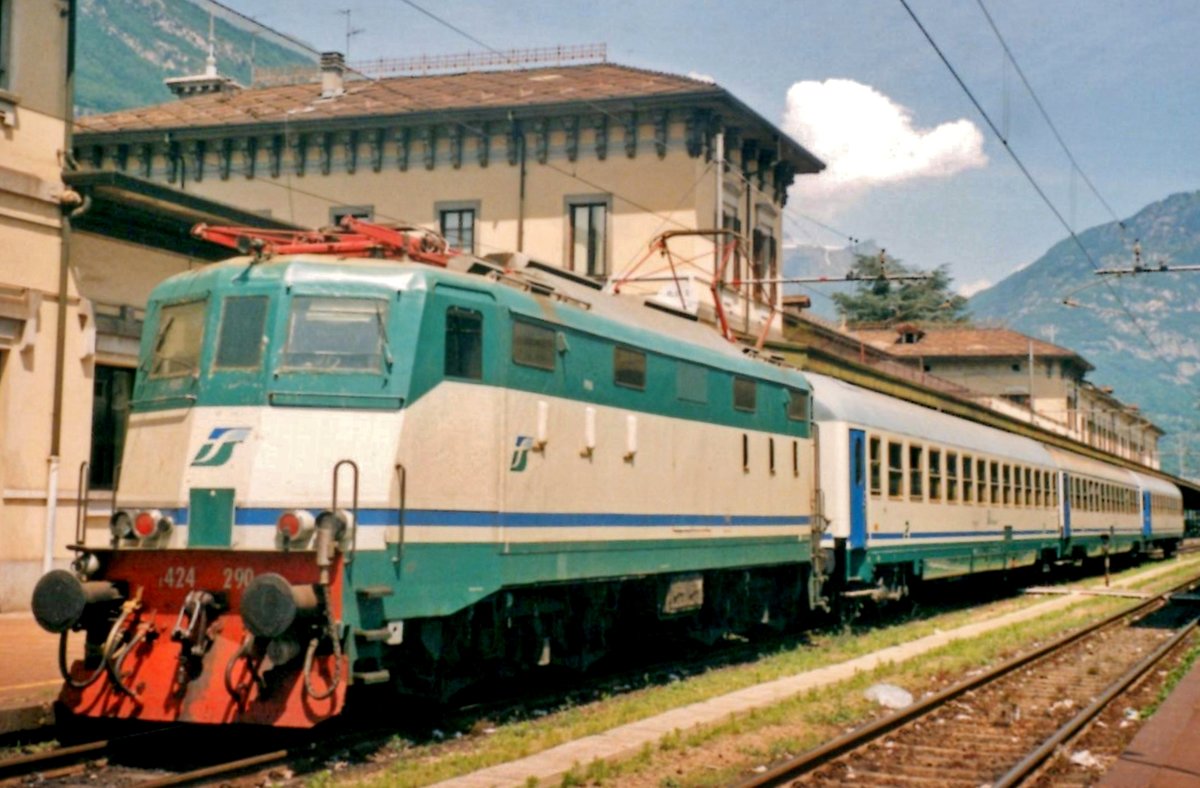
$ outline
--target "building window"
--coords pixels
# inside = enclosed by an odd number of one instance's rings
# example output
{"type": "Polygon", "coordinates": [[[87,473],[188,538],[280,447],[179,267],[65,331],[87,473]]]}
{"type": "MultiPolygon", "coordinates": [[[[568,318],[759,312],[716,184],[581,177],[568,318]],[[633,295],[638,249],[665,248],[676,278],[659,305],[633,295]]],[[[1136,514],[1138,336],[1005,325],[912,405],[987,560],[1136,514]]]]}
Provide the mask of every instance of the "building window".
{"type": "Polygon", "coordinates": [[[477,216],[477,209],[473,207],[454,206],[456,207],[439,207],[438,212],[440,232],[451,248],[470,254],[476,254],[476,241],[475,232],[477,216]]]}
{"type": "Polygon", "coordinates": [[[339,224],[344,217],[348,216],[368,222],[373,221],[374,211],[373,205],[340,205],[329,208],[330,224],[335,226],[339,224]]]}
{"type": "Polygon", "coordinates": [[[478,380],[482,379],[483,361],[483,319],[480,312],[452,306],[447,309],[446,316],[444,376],[478,380]]]}
{"type": "Polygon", "coordinates": [[[91,450],[89,466],[89,482],[92,487],[111,489],[115,483],[123,447],[134,380],[135,370],[97,364],[95,368],[91,450]]]}
{"type": "Polygon", "coordinates": [[[608,255],[607,230],[608,202],[569,203],[569,228],[570,232],[568,266],[569,270],[595,277],[605,277],[608,273],[607,259],[608,255]]]}
{"type": "Polygon", "coordinates": [[[9,40],[11,25],[11,0],[0,0],[0,89],[7,89],[9,85],[9,71],[10,47],[9,40]]]}
{"type": "Polygon", "coordinates": [[[773,279],[776,266],[776,244],[772,229],[767,227],[759,227],[754,230],[752,241],[752,268],[751,277],[754,281],[751,290],[753,299],[761,302],[774,303],[775,299],[776,283],[764,283],[764,280],[773,279]]]}

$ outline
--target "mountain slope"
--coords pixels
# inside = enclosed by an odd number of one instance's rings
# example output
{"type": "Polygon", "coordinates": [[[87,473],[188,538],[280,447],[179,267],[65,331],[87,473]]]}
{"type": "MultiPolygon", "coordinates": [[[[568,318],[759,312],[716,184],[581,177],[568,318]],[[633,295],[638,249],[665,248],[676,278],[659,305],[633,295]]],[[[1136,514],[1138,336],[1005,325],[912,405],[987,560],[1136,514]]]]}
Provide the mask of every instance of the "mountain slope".
{"type": "MultiPolygon", "coordinates": [[[[976,321],[997,322],[1076,351],[1097,367],[1088,377],[1096,384],[1113,386],[1115,394],[1125,402],[1136,405],[1169,434],[1159,443],[1164,468],[1177,473],[1180,467],[1179,447],[1185,448],[1183,467],[1189,476],[1200,476],[1200,272],[1160,273],[1101,278],[1072,239],[1057,243],[1040,259],[969,300],[976,321]],[[1063,305],[1064,298],[1079,306],[1063,305]]],[[[1124,222],[1124,230],[1115,222],[1081,232],[1079,239],[1100,267],[1130,268],[1134,261],[1132,244],[1140,238],[1146,264],[1194,265],[1200,262],[1200,192],[1176,194],[1145,208],[1124,222]]]]}
{"type": "Polygon", "coordinates": [[[317,59],[304,45],[262,27],[217,3],[188,0],[81,0],[77,28],[76,108],[80,116],[160,103],[173,99],[163,82],[165,78],[203,73],[207,56],[210,12],[214,17],[218,71],[248,86],[253,68],[311,64],[317,59]]]}

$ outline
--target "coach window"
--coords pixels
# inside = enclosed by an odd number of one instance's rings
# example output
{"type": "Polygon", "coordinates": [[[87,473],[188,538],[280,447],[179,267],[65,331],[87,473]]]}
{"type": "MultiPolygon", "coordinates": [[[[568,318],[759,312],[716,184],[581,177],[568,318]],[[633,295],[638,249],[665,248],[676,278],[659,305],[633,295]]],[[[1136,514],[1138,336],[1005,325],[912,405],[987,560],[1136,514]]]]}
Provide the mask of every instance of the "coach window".
{"type": "Polygon", "coordinates": [[[882,493],[882,483],[881,472],[882,474],[881,439],[872,435],[869,439],[870,490],[871,495],[878,496],[882,493]]]}
{"type": "Polygon", "coordinates": [[[224,369],[257,369],[261,365],[268,300],[266,296],[225,297],[222,307],[222,314],[214,367],[224,369]]]}
{"type": "Polygon", "coordinates": [[[520,320],[514,320],[512,335],[512,357],[514,362],[520,365],[551,371],[555,369],[556,356],[555,345],[555,333],[552,329],[520,320]]]}
{"type": "Polygon", "coordinates": [[[646,372],[646,353],[619,346],[615,346],[614,351],[614,383],[618,386],[640,390],[645,390],[646,372]]]}
{"type": "Polygon", "coordinates": [[[281,358],[281,366],[290,369],[303,369],[325,372],[357,372],[378,371],[385,362],[390,368],[392,361],[386,335],[388,303],[381,299],[309,297],[299,296],[293,299],[287,344],[281,358]]]}
{"type": "Polygon", "coordinates": [[[993,506],[1001,504],[1000,485],[1000,463],[993,461],[990,464],[990,502],[993,506]]]}
{"type": "Polygon", "coordinates": [[[975,476],[977,488],[977,503],[982,504],[989,502],[988,490],[987,467],[987,462],[982,459],[976,459],[976,472],[975,476]]]}
{"type": "Polygon", "coordinates": [[[946,495],[947,501],[953,503],[958,501],[958,455],[954,452],[948,452],[946,458],[946,495]]]}
{"type": "Polygon", "coordinates": [[[962,500],[964,504],[969,504],[974,502],[974,480],[973,471],[974,461],[972,457],[968,455],[963,455],[962,460],[962,500]]]}
{"type": "Polygon", "coordinates": [[[483,318],[480,312],[451,305],[446,311],[444,376],[478,380],[483,378],[483,318]]]}
{"type": "Polygon", "coordinates": [[[888,495],[892,498],[901,498],[903,494],[903,478],[904,474],[903,467],[903,444],[888,441],[888,495]]]}
{"type": "Polygon", "coordinates": [[[149,372],[150,379],[194,374],[198,372],[203,338],[206,301],[190,301],[192,302],[165,305],[160,309],[149,372]]]}
{"type": "Polygon", "coordinates": [[[1033,505],[1032,472],[1030,468],[1026,467],[1023,469],[1024,483],[1023,487],[1024,491],[1024,496],[1023,505],[1027,507],[1033,505]]]}
{"type": "Polygon", "coordinates": [[[740,377],[734,377],[733,382],[733,405],[736,410],[753,413],[756,409],[756,383],[752,380],[740,377]]]}
{"type": "Polygon", "coordinates": [[[1035,469],[1032,473],[1034,488],[1034,498],[1033,505],[1038,508],[1043,507],[1045,498],[1044,472],[1039,469],[1035,469]]]}
{"type": "Polygon", "coordinates": [[[920,444],[910,444],[908,456],[909,482],[909,495],[912,500],[921,500],[923,496],[924,450],[920,444]]]}
{"type": "Polygon", "coordinates": [[[1012,501],[1012,488],[1011,467],[1007,464],[1002,464],[1002,501],[1004,505],[1011,505],[1012,501]]]}
{"type": "Polygon", "coordinates": [[[931,501],[941,501],[941,483],[942,479],[941,466],[941,451],[936,449],[930,448],[928,457],[929,463],[929,496],[931,501]]]}

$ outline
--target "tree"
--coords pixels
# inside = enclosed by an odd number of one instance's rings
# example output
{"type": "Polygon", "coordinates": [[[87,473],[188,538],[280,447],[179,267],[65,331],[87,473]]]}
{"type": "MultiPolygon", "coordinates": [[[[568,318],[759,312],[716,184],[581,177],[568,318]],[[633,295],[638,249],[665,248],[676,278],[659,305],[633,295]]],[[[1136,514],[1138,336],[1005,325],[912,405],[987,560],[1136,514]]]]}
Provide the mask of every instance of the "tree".
{"type": "Polygon", "coordinates": [[[966,298],[950,292],[951,278],[946,264],[925,272],[902,265],[898,260],[881,255],[877,256],[859,255],[847,276],[857,281],[855,293],[836,293],[833,297],[840,317],[847,322],[895,324],[904,322],[951,323],[965,322],[968,318],[966,298]],[[901,274],[923,274],[928,275],[926,279],[896,281],[886,277],[901,274]]]}

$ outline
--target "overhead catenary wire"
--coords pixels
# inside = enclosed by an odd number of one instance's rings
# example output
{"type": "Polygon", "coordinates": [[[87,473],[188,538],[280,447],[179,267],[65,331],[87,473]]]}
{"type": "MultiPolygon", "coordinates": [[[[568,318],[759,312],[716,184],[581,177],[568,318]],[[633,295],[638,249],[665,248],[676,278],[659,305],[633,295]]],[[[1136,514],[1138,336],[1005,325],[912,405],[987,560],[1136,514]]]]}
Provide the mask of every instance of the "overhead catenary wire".
{"type": "Polygon", "coordinates": [[[1074,171],[1084,182],[1095,198],[1103,205],[1122,233],[1126,230],[1125,224],[1117,215],[1078,163],[1065,140],[1052,120],[1032,85],[1017,61],[1008,44],[982,0],[975,0],[1004,51],[1008,61],[1013,67],[1026,89],[1042,117],[1067,157],[1074,171]]]}
{"type": "MultiPolygon", "coordinates": [[[[1006,152],[1041,199],[1069,234],[1070,238],[1089,263],[1093,269],[1099,269],[1099,264],[1020,158],[987,112],[916,14],[907,0],[898,0],[934,51],[996,137],[1002,144],[1006,152]]],[[[1107,280],[1105,285],[1131,323],[1147,342],[1155,357],[1170,374],[1175,375],[1175,370],[1171,368],[1157,344],[1107,280]]]]}

